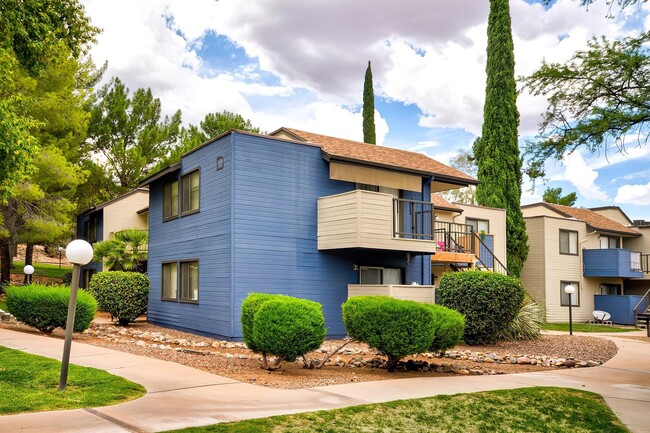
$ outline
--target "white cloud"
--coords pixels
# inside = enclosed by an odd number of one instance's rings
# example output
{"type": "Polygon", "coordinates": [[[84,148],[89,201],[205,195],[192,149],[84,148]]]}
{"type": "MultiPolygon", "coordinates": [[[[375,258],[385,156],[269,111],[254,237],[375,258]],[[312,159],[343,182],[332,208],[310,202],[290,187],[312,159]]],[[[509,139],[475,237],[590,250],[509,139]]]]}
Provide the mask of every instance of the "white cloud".
{"type": "Polygon", "coordinates": [[[608,199],[607,195],[595,182],[598,177],[598,172],[589,167],[578,150],[571,154],[565,157],[565,165],[566,169],[564,175],[565,180],[571,182],[585,199],[590,200],[597,200],[604,201],[608,199]]]}
{"type": "Polygon", "coordinates": [[[621,186],[618,190],[614,200],[616,203],[640,205],[650,205],[650,182],[644,185],[638,184],[621,186]]]}

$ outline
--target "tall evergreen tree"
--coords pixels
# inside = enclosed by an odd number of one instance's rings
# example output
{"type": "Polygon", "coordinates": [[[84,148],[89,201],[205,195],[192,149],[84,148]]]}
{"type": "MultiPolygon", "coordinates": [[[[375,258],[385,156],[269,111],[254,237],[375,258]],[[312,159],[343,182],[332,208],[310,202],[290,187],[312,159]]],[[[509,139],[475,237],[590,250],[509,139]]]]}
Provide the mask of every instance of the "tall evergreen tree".
{"type": "Polygon", "coordinates": [[[474,145],[474,153],[478,167],[478,178],[481,182],[476,191],[476,199],[480,205],[506,209],[507,243],[507,266],[512,275],[518,276],[528,253],[527,235],[525,229],[525,223],[520,207],[522,174],[521,169],[522,164],[518,144],[518,133],[519,115],[516,104],[516,87],[514,73],[514,48],[511,31],[511,21],[509,9],[509,0],[490,0],[490,11],[488,25],[487,64],[486,69],[487,77],[482,136],[474,145]]]}
{"type": "Polygon", "coordinates": [[[376,138],[374,116],[374,98],[373,83],[371,67],[371,63],[369,60],[365,75],[363,97],[363,108],[362,112],[363,122],[363,137],[365,143],[376,144],[376,138]]]}

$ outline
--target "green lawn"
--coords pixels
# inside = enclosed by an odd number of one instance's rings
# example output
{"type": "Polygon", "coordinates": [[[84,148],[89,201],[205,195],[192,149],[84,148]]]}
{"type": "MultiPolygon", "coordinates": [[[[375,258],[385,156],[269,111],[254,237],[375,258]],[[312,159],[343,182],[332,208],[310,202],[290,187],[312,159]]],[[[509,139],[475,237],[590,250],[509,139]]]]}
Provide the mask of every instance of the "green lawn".
{"type": "Polygon", "coordinates": [[[0,415],[27,412],[58,410],[111,405],[138,398],[147,393],[142,386],[110,374],[102,370],[70,365],[67,388],[62,393],[58,391],[59,376],[61,363],[55,360],[30,354],[0,346],[0,395],[5,397],[0,399],[0,415]]]}
{"type": "Polygon", "coordinates": [[[8,312],[8,311],[5,298],[0,298],[0,309],[6,312],[8,312]]]}
{"type": "MultiPolygon", "coordinates": [[[[58,264],[51,264],[37,263],[33,265],[35,269],[33,276],[40,276],[60,278],[67,273],[72,272],[72,267],[68,266],[62,265],[60,269],[58,264]]],[[[12,269],[12,274],[17,274],[24,275],[23,271],[24,263],[25,262],[15,261],[13,262],[16,269],[12,269]]]]}
{"type": "MultiPolygon", "coordinates": [[[[585,332],[589,333],[604,332],[629,332],[639,330],[636,328],[630,327],[626,327],[592,324],[586,324],[582,323],[578,324],[573,323],[573,332],[585,332]]],[[[541,325],[542,330],[556,331],[564,331],[569,332],[569,323],[546,323],[541,325]]]]}
{"type": "Polygon", "coordinates": [[[529,388],[453,395],[359,406],[335,410],[267,418],[178,430],[175,432],[223,432],[242,433],[277,432],[310,433],[394,432],[423,433],[436,432],[517,433],[521,432],[560,433],[588,433],[597,432],[620,433],[629,432],[618,420],[599,395],[583,391],[560,388],[536,388],[529,388]]]}

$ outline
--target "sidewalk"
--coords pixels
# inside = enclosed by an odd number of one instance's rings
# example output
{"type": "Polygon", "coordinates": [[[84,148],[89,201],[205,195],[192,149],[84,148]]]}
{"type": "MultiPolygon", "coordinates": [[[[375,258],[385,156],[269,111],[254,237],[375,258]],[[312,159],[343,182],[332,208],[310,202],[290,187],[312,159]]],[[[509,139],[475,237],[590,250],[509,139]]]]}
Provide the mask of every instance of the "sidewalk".
{"type": "MultiPolygon", "coordinates": [[[[507,375],[404,379],[328,386],[299,390],[287,390],[267,388],[240,382],[173,363],[73,342],[71,363],[103,369],[143,385],[149,393],[139,399],[118,405],[99,408],[0,416],[0,431],[52,433],[69,432],[151,432],[266,416],[331,409],[354,405],[447,394],[517,388],[531,386],[556,386],[580,389],[600,393],[619,418],[634,433],[650,433],[650,423],[647,418],[650,408],[650,344],[613,336],[607,336],[619,346],[619,353],[604,365],[599,367],[507,375]]],[[[63,340],[0,329],[0,345],[40,355],[60,359],[62,352],[63,340]]]]}

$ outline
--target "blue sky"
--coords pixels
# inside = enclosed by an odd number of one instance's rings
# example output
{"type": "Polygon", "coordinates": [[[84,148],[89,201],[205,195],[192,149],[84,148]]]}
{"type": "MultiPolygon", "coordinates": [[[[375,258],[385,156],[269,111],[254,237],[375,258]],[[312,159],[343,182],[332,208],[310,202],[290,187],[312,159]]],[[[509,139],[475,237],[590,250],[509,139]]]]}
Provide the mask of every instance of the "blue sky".
{"type": "MultiPolygon", "coordinates": [[[[226,109],[241,114],[266,131],[287,126],[361,141],[362,137],[360,113],[364,73],[368,60],[372,61],[376,100],[376,127],[379,144],[422,152],[445,163],[461,150],[469,149],[481,128],[485,80],[485,47],[489,2],[472,0],[388,1],[311,0],[305,3],[286,0],[192,0],[154,0],[145,2],[85,0],[86,9],[94,23],[104,30],[91,54],[97,63],[109,61],[105,80],[117,75],[132,89],[149,86],[161,100],[166,114],[181,108],[185,123],[197,123],[208,113],[226,109]]],[[[594,35],[622,38],[632,32],[650,28],[649,5],[628,8],[613,19],[606,18],[608,10],[604,0],[586,9],[576,0],[559,0],[546,8],[537,1],[510,0],[517,75],[531,74],[543,59],[562,62],[594,35]]],[[[630,143],[628,155],[622,156],[610,149],[606,156],[575,152],[561,164],[547,163],[548,182],[531,191],[530,182],[525,181],[522,203],[538,202],[545,187],[562,187],[565,192],[577,191],[579,206],[620,205],[632,219],[650,219],[650,149],[630,143]]],[[[518,99],[521,121],[519,132],[521,141],[534,137],[546,101],[523,92],[518,99]]]]}

